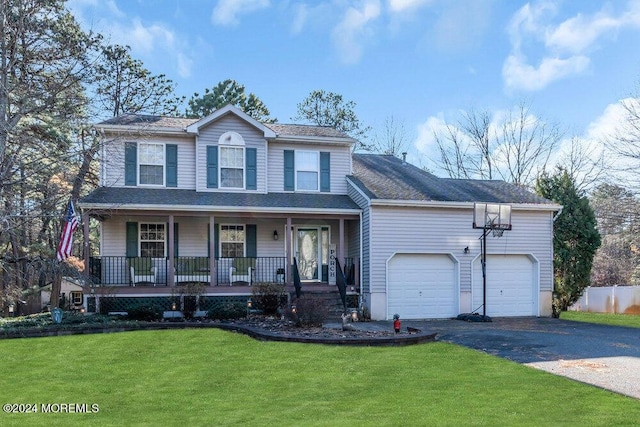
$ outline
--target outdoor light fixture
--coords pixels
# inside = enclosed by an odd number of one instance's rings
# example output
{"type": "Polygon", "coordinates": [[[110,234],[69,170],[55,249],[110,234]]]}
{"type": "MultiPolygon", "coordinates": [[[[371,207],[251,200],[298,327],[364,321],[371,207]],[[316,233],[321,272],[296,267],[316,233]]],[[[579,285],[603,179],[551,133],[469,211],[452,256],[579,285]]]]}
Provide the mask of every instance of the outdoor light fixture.
{"type": "Polygon", "coordinates": [[[296,306],[294,305],[292,305],[291,310],[292,314],[296,314],[297,310],[296,311],[296,306]]]}
{"type": "Polygon", "coordinates": [[[353,310],[351,313],[351,321],[353,322],[357,322],[358,320],[358,314],[356,310],[353,310]]]}
{"type": "Polygon", "coordinates": [[[250,309],[252,308],[252,301],[253,300],[249,299],[247,301],[247,308],[250,309]]]}
{"type": "Polygon", "coordinates": [[[172,305],[172,311],[176,311],[176,309],[177,307],[175,302],[173,302],[172,305]]]}
{"type": "Polygon", "coordinates": [[[278,239],[278,234],[277,230],[274,230],[273,234],[273,238],[276,242],[278,239]]]}
{"type": "Polygon", "coordinates": [[[469,254],[470,250],[468,246],[464,248],[464,252],[465,254],[469,254]]]}

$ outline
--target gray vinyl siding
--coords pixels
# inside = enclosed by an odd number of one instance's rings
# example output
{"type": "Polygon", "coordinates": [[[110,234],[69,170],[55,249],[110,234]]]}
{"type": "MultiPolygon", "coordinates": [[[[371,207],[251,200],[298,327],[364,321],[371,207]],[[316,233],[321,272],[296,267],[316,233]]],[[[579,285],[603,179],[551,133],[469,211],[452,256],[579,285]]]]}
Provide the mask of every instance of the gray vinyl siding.
{"type": "Polygon", "coordinates": [[[193,137],[164,137],[160,136],[148,137],[132,137],[126,138],[119,138],[106,142],[103,148],[101,161],[102,165],[101,171],[103,185],[109,187],[120,187],[125,186],[125,142],[142,142],[172,144],[178,145],[178,163],[177,167],[178,173],[178,186],[171,188],[188,189],[195,189],[195,143],[193,137]]]}
{"type": "Polygon", "coordinates": [[[284,150],[310,150],[330,153],[330,194],[347,194],[347,185],[345,177],[351,173],[351,163],[350,159],[351,153],[349,147],[345,147],[319,143],[311,145],[307,144],[286,143],[280,142],[270,142],[268,150],[268,192],[284,192],[284,150]]]}
{"type": "MultiPolygon", "coordinates": [[[[371,292],[386,292],[386,262],[395,253],[401,252],[412,253],[451,253],[460,262],[460,292],[471,292],[471,277],[472,261],[481,253],[481,240],[482,230],[472,229],[472,209],[415,208],[373,207],[370,222],[373,231],[369,246],[371,254],[370,263],[371,275],[371,292]],[[469,255],[463,252],[466,245],[471,249],[469,255]]],[[[540,291],[551,291],[553,285],[552,274],[552,238],[551,240],[552,218],[550,212],[519,211],[515,208],[512,213],[513,230],[504,232],[503,238],[494,238],[491,234],[487,238],[487,254],[531,254],[540,262],[540,291]]]]}
{"type": "Polygon", "coordinates": [[[361,238],[362,244],[362,256],[361,263],[362,267],[361,278],[362,289],[365,294],[371,291],[370,283],[370,265],[371,267],[370,258],[370,208],[368,205],[368,200],[358,191],[352,186],[352,185],[348,185],[348,195],[362,210],[362,234],[361,238]]]}
{"type": "Polygon", "coordinates": [[[198,172],[196,186],[197,191],[219,191],[223,192],[236,191],[247,191],[264,193],[266,188],[266,160],[265,149],[266,145],[263,133],[239,118],[232,115],[228,115],[213,122],[205,128],[200,130],[200,133],[197,138],[196,168],[198,172]],[[245,148],[257,148],[257,190],[238,190],[219,188],[207,188],[206,176],[207,161],[206,146],[211,145],[218,146],[219,139],[222,134],[229,131],[238,133],[243,137],[245,144],[245,148]]]}

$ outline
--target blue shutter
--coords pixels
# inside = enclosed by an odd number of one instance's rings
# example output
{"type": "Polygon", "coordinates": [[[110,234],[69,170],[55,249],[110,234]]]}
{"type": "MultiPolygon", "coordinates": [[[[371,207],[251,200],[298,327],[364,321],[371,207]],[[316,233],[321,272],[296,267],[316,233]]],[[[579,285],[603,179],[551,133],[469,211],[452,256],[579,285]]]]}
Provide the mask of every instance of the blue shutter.
{"type": "Polygon", "coordinates": [[[220,254],[219,253],[220,250],[219,245],[219,225],[215,224],[214,225],[214,243],[215,255],[215,259],[219,259],[220,254]]]}
{"type": "Polygon", "coordinates": [[[207,188],[218,188],[218,146],[207,146],[207,188]]]}
{"type": "Polygon", "coordinates": [[[178,166],[177,153],[178,149],[177,145],[173,144],[166,144],[166,187],[177,187],[177,170],[178,166]]]}
{"type": "Polygon", "coordinates": [[[246,256],[253,258],[257,257],[257,226],[254,224],[246,224],[246,256]]]}
{"type": "Polygon", "coordinates": [[[245,152],[246,160],[246,190],[257,190],[257,148],[246,148],[245,152]]]}
{"type": "Polygon", "coordinates": [[[126,222],[126,257],[138,257],[138,222],[126,222]]]}
{"type": "MultiPolygon", "coordinates": [[[[214,227],[214,237],[215,259],[219,259],[219,229],[217,223],[214,227]]],[[[207,256],[211,258],[210,247],[210,224],[207,224],[207,256]]]]}
{"type": "Polygon", "coordinates": [[[320,192],[330,192],[330,152],[320,152],[320,192]]]}
{"type": "Polygon", "coordinates": [[[130,186],[137,186],[137,143],[133,142],[125,142],[125,185],[130,186]]]}
{"type": "Polygon", "coordinates": [[[284,191],[295,191],[295,152],[292,150],[284,150],[284,191]]]}

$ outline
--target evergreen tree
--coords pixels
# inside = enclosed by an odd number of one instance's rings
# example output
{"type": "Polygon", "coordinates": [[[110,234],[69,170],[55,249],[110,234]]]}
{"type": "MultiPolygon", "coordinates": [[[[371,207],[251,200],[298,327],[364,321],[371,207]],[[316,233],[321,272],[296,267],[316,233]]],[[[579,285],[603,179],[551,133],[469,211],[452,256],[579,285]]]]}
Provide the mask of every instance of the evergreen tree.
{"type": "Polygon", "coordinates": [[[554,234],[553,242],[554,254],[554,272],[553,317],[559,317],[561,311],[566,311],[568,307],[577,301],[586,287],[590,285],[590,277],[594,256],[601,242],[600,235],[597,230],[594,212],[590,206],[587,197],[578,190],[575,183],[566,170],[561,169],[553,176],[545,174],[539,177],[536,183],[536,192],[540,195],[562,205],[562,211],[553,224],[554,234]]]}
{"type": "Polygon", "coordinates": [[[297,104],[298,115],[291,120],[307,122],[320,126],[325,126],[332,127],[343,132],[349,136],[359,141],[359,148],[369,149],[363,142],[371,128],[363,125],[360,121],[355,112],[356,103],[353,101],[345,101],[341,95],[333,92],[326,92],[323,90],[313,90],[301,103],[297,104]]]}
{"type": "Polygon", "coordinates": [[[202,96],[197,93],[194,94],[188,102],[188,107],[186,111],[186,116],[190,118],[201,118],[228,104],[234,105],[256,120],[265,123],[272,123],[277,120],[269,117],[270,113],[266,106],[255,94],[251,93],[247,96],[244,85],[239,84],[234,80],[228,79],[218,83],[212,90],[207,88],[202,96]]]}

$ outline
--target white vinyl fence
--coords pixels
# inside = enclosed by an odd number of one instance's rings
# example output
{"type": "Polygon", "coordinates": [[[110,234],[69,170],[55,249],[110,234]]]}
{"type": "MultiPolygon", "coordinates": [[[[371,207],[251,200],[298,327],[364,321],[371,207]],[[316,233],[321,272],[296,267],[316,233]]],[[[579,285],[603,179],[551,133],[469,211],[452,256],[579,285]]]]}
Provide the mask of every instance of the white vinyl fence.
{"type": "Polygon", "coordinates": [[[581,311],[601,313],[634,314],[640,315],[640,286],[611,286],[607,287],[587,287],[580,299],[568,309],[574,311],[581,311]]]}

